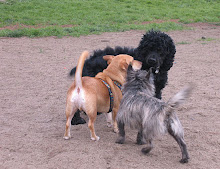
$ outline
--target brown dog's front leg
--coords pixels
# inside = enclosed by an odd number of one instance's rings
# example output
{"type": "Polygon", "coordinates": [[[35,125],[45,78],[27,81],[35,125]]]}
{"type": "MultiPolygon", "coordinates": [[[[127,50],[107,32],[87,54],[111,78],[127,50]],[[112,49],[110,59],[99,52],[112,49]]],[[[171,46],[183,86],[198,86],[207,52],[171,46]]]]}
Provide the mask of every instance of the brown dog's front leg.
{"type": "Polygon", "coordinates": [[[113,128],[115,129],[113,129],[115,133],[118,133],[119,132],[118,125],[116,120],[117,112],[118,109],[114,109],[112,113],[113,124],[113,128]]]}
{"type": "Polygon", "coordinates": [[[121,144],[123,144],[125,140],[125,136],[124,123],[120,121],[118,123],[118,127],[119,131],[117,141],[116,139],[116,143],[121,144]]]}

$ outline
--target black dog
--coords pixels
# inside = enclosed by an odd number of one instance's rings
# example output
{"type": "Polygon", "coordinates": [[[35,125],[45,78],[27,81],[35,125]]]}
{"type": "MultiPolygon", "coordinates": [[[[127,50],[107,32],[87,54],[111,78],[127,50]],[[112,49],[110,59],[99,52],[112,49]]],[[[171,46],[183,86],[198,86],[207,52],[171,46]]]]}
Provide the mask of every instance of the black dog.
{"type": "MultiPolygon", "coordinates": [[[[107,62],[101,58],[105,55],[110,55],[127,54],[133,56],[137,60],[141,61],[143,63],[142,68],[144,70],[149,70],[150,67],[153,67],[154,78],[155,90],[155,97],[161,100],[161,91],[165,86],[167,82],[168,76],[168,70],[172,67],[176,51],[174,43],[170,36],[160,31],[152,30],[144,34],[137,48],[117,47],[114,48],[108,47],[103,50],[95,50],[93,55],[87,60],[86,60],[83,71],[83,76],[89,76],[93,77],[107,67],[107,62]]],[[[79,111],[77,111],[74,116],[71,122],[72,125],[82,124],[86,121],[80,117],[79,111]]],[[[75,73],[76,67],[71,70],[70,75],[72,75],[75,73]]]]}

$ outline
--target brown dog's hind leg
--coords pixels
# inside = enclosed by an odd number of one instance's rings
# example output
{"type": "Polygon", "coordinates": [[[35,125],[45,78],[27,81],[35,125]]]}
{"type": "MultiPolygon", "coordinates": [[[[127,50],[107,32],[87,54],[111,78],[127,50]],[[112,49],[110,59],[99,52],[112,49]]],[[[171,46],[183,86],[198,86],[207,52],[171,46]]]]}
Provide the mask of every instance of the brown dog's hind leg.
{"type": "Polygon", "coordinates": [[[66,109],[66,117],[67,121],[66,124],[65,133],[63,138],[66,139],[70,139],[71,135],[70,136],[71,121],[73,117],[75,112],[76,112],[77,108],[73,107],[72,106],[71,104],[67,104],[66,109]]]}
{"type": "Polygon", "coordinates": [[[118,123],[118,127],[119,131],[117,141],[116,139],[116,143],[121,144],[123,144],[125,140],[125,133],[124,126],[125,126],[123,122],[119,121],[118,123]]]}
{"type": "Polygon", "coordinates": [[[93,113],[87,113],[87,114],[89,118],[88,126],[90,130],[91,135],[91,139],[95,141],[97,141],[101,138],[97,136],[96,136],[94,127],[94,123],[96,119],[97,113],[97,112],[93,113]]]}
{"type": "MultiPolygon", "coordinates": [[[[188,154],[186,145],[184,141],[183,134],[183,130],[181,124],[178,125],[180,126],[176,126],[175,126],[172,119],[169,119],[167,127],[168,127],[168,131],[171,136],[175,139],[179,146],[181,150],[182,154],[182,160],[181,158],[180,163],[188,163],[189,156],[188,154]],[[181,129],[181,132],[176,132],[174,131],[175,127],[177,128],[178,127],[181,129]]],[[[179,121],[178,119],[179,124],[180,123],[179,121]]],[[[175,124],[177,124],[176,122],[175,124]]]]}

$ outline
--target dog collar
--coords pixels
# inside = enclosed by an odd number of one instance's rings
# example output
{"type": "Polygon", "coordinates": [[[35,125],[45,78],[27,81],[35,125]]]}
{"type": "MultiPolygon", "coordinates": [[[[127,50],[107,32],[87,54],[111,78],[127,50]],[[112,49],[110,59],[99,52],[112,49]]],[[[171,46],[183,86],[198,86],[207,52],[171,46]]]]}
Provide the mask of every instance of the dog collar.
{"type": "MultiPolygon", "coordinates": [[[[114,99],[113,94],[109,85],[109,84],[102,79],[100,79],[106,86],[108,88],[110,99],[110,108],[108,112],[108,113],[111,112],[112,112],[112,110],[114,103],[114,99]]],[[[113,82],[121,91],[121,84],[116,81],[113,81],[113,82]]]]}
{"type": "Polygon", "coordinates": [[[158,74],[159,72],[159,67],[157,67],[155,71],[155,74],[158,74]]]}
{"type": "Polygon", "coordinates": [[[121,90],[122,87],[122,86],[119,82],[115,81],[113,81],[114,83],[121,91],[122,89],[121,90]]]}

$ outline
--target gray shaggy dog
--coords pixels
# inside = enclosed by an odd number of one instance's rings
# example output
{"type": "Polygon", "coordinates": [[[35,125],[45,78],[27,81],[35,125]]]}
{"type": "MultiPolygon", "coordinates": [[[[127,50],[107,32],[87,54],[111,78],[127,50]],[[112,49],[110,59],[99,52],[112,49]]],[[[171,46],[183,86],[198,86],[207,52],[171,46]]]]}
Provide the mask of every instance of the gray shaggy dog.
{"type": "Polygon", "coordinates": [[[145,154],[149,153],[153,147],[152,141],[155,136],[168,132],[177,142],[181,150],[182,154],[182,158],[179,162],[187,164],[189,157],[184,139],[184,133],[183,128],[174,110],[179,104],[183,103],[190,93],[192,88],[188,87],[179,92],[167,102],[163,102],[163,101],[154,97],[155,91],[153,75],[151,68],[149,72],[142,70],[134,71],[129,64],[127,76],[127,80],[123,87],[123,96],[117,116],[117,120],[119,129],[119,134],[116,143],[123,144],[125,140],[125,132],[124,127],[126,123],[130,128],[134,129],[138,129],[137,144],[143,144],[147,143],[147,147],[143,148],[142,151],[145,154]]]}

